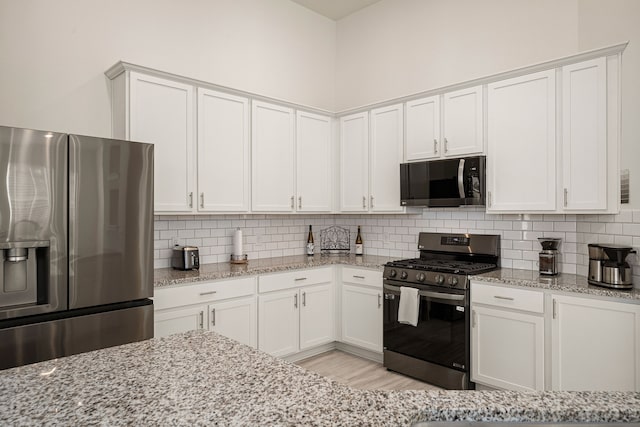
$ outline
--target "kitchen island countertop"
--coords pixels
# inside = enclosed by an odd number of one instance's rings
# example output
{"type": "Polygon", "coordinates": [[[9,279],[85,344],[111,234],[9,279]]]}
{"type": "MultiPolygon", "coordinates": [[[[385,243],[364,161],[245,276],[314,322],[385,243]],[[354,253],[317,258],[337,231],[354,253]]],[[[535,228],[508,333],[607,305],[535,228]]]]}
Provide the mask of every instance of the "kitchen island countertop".
{"type": "Polygon", "coordinates": [[[0,373],[0,425],[212,425],[406,425],[425,420],[548,421],[615,422],[640,420],[640,392],[525,392],[481,391],[383,391],[354,389],[211,332],[196,331],[96,351],[7,370],[0,373]]]}

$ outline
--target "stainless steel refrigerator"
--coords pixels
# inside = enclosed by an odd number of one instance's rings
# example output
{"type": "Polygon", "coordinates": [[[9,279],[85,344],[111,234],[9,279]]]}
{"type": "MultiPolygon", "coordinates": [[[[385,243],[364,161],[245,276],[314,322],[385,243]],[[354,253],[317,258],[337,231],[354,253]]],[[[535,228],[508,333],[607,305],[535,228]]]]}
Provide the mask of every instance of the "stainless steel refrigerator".
{"type": "Polygon", "coordinates": [[[4,127],[0,127],[0,369],[151,338],[153,334],[153,255],[153,145],[83,136],[4,127]]]}

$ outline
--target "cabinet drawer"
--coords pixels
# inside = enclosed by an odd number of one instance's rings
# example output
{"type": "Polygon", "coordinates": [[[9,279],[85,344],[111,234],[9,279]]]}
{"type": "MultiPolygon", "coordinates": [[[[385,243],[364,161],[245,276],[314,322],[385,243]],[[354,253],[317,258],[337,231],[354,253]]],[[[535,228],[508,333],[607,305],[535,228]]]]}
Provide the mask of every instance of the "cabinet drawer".
{"type": "Polygon", "coordinates": [[[261,293],[298,287],[322,283],[332,282],[332,268],[330,267],[315,269],[306,269],[283,273],[278,273],[259,277],[259,292],[261,293]]]}
{"type": "Polygon", "coordinates": [[[382,287],[382,271],[371,270],[354,268],[348,267],[342,267],[342,282],[355,283],[380,288],[378,287],[382,287]]]}
{"type": "Polygon", "coordinates": [[[247,278],[210,282],[198,283],[165,289],[156,289],[154,293],[154,306],[156,310],[204,302],[214,301],[251,295],[255,294],[255,277],[249,277],[247,278]]]}
{"type": "Polygon", "coordinates": [[[526,311],[540,313],[544,313],[544,293],[540,291],[536,291],[519,289],[488,285],[480,283],[472,283],[471,290],[471,302],[526,311]]]}

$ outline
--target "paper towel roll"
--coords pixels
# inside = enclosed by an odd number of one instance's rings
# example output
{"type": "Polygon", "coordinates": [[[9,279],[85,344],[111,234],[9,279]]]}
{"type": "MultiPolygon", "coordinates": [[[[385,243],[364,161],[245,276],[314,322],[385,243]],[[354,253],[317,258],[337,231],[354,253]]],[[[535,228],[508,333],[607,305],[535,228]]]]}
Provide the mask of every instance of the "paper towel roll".
{"type": "Polygon", "coordinates": [[[242,230],[239,228],[237,228],[234,233],[233,246],[233,255],[234,255],[238,256],[243,255],[243,247],[242,230]]]}

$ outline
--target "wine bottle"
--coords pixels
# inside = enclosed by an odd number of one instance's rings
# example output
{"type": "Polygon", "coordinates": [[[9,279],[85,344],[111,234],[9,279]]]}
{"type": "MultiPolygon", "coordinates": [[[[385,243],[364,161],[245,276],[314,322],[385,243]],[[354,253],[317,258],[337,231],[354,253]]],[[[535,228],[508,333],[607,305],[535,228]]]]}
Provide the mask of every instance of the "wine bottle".
{"type": "Polygon", "coordinates": [[[363,254],[363,241],[361,235],[361,228],[362,227],[358,226],[357,236],[355,242],[355,255],[360,256],[364,255],[363,254]]]}
{"type": "Polygon", "coordinates": [[[313,226],[309,225],[308,237],[307,240],[306,251],[308,256],[313,256],[314,254],[314,239],[312,231],[312,227],[313,226]]]}

